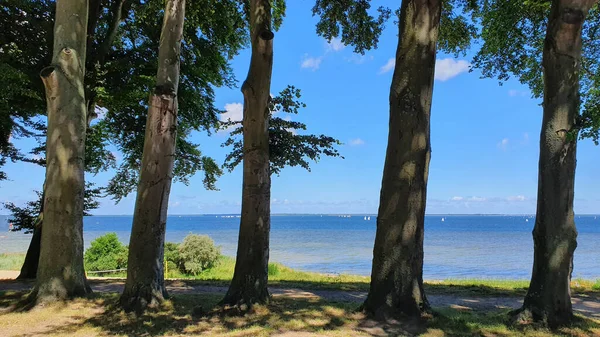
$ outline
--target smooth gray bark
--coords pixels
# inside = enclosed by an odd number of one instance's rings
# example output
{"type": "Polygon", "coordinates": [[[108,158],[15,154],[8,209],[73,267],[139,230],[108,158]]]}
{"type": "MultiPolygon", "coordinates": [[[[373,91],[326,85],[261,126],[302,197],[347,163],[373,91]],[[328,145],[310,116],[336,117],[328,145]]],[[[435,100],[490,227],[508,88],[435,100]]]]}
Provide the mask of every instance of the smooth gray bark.
{"type": "Polygon", "coordinates": [[[536,223],[533,231],[534,247],[534,261],[531,282],[522,309],[517,312],[517,319],[525,318],[543,322],[551,327],[569,324],[573,318],[570,290],[570,284],[573,256],[577,244],[576,239],[577,235],[573,209],[576,157],[577,134],[575,125],[580,109],[579,86],[579,72],[582,49],[582,29],[585,18],[589,10],[596,1],[564,0],[554,0],[551,7],[543,53],[544,83],[543,119],[541,128],[536,223]]]}
{"type": "Polygon", "coordinates": [[[400,15],[399,41],[396,54],[396,62],[390,92],[390,113],[388,142],[382,182],[370,288],[369,294],[362,308],[368,314],[380,319],[388,319],[399,315],[418,316],[430,308],[423,289],[422,281],[424,225],[428,172],[430,157],[430,114],[433,88],[438,30],[442,3],[438,0],[403,0],[400,15]]]}
{"type": "Polygon", "coordinates": [[[121,303],[126,310],[144,311],[147,307],[156,305],[163,301],[167,294],[164,282],[164,246],[169,196],[172,181],[177,129],[177,94],[179,79],[180,51],[185,13],[185,0],[167,0],[160,42],[156,86],[150,97],[148,116],[146,126],[143,154],[129,250],[127,278],[124,291],[121,297],[121,303]]]}
{"type": "Polygon", "coordinates": [[[37,281],[31,297],[38,302],[55,301],[88,294],[91,290],[87,283],[83,265],[83,216],[84,194],[84,171],[86,116],[86,104],[84,92],[84,84],[88,6],[88,0],[57,0],[52,64],[41,71],[41,76],[45,87],[48,110],[46,182],[44,204],[44,229],[41,234],[41,245],[37,281]]]}
{"type": "Polygon", "coordinates": [[[270,188],[269,135],[268,131],[269,119],[268,105],[270,97],[270,90],[273,60],[273,33],[271,29],[271,9],[269,0],[250,0],[250,24],[252,51],[249,73],[242,87],[244,99],[243,134],[243,179],[242,206],[237,254],[234,275],[227,294],[221,303],[231,305],[244,305],[251,306],[256,303],[265,303],[270,299],[267,287],[268,275],[270,220],[270,188]]]}

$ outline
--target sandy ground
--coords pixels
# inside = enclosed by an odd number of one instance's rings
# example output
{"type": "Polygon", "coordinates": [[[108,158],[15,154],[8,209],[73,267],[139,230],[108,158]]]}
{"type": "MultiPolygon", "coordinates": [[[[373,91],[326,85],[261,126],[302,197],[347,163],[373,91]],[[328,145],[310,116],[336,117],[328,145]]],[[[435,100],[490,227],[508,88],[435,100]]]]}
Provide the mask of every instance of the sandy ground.
{"type": "MultiPolygon", "coordinates": [[[[522,304],[522,297],[508,297],[470,296],[450,294],[446,295],[427,295],[432,307],[448,307],[461,310],[491,311],[496,309],[519,308],[522,304]]],[[[328,290],[306,290],[302,289],[273,287],[270,291],[272,295],[293,298],[322,298],[333,301],[355,302],[359,303],[365,300],[367,293],[363,292],[328,290]]],[[[167,290],[173,294],[200,293],[225,293],[228,288],[217,286],[196,285],[177,280],[167,281],[167,290]]],[[[575,312],[591,318],[600,319],[600,297],[588,295],[575,295],[572,299],[575,312]]],[[[15,271],[0,271],[0,291],[11,290],[15,291],[28,290],[34,284],[30,281],[18,281],[13,279],[19,274],[15,271]]],[[[124,281],[118,280],[89,279],[93,290],[97,292],[122,292],[124,281]]]]}
{"type": "Polygon", "coordinates": [[[0,270],[0,280],[7,280],[14,279],[19,275],[19,271],[6,271],[0,270]]]}

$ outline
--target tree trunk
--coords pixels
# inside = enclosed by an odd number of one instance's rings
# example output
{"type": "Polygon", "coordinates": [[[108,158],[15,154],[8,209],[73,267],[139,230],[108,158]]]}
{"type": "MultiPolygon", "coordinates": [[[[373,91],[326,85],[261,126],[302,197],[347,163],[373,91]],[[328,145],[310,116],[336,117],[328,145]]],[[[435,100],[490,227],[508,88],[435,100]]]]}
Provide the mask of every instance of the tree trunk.
{"type": "Polygon", "coordinates": [[[579,94],[579,67],[582,49],[581,32],[585,16],[595,1],[563,0],[554,0],[552,3],[543,52],[544,86],[543,118],[541,131],[536,222],[533,232],[534,246],[534,260],[531,283],[522,308],[517,313],[517,319],[531,319],[542,322],[552,327],[569,324],[573,318],[570,290],[570,276],[577,235],[574,219],[573,205],[575,176],[577,131],[575,125],[579,112],[580,103],[579,94]]]}
{"type": "Polygon", "coordinates": [[[252,50],[249,72],[242,88],[244,99],[243,140],[243,179],[242,206],[237,255],[234,275],[227,293],[222,303],[228,305],[246,305],[250,307],[256,303],[265,303],[270,299],[267,287],[268,275],[270,221],[270,184],[269,139],[268,129],[269,113],[268,108],[273,60],[273,33],[271,29],[271,9],[269,0],[250,0],[250,27],[252,50]]]}
{"type": "Polygon", "coordinates": [[[39,264],[39,260],[41,248],[41,240],[43,220],[43,202],[45,198],[45,183],[42,192],[39,213],[34,225],[34,229],[32,238],[29,246],[27,252],[24,262],[19,275],[16,279],[35,279],[37,274],[37,269],[39,264]]]}
{"type": "Polygon", "coordinates": [[[147,307],[156,305],[163,301],[167,294],[164,284],[164,274],[163,257],[169,195],[172,179],[175,152],[177,121],[177,94],[179,78],[180,49],[183,32],[185,0],[168,0],[166,7],[160,42],[156,86],[150,98],[149,110],[147,119],[143,154],[129,250],[127,278],[124,291],[121,297],[121,303],[126,310],[144,311],[147,307]]]}
{"type": "Polygon", "coordinates": [[[83,263],[83,218],[84,196],[84,171],[86,116],[86,103],[84,95],[84,85],[88,0],[57,0],[52,64],[41,71],[41,76],[45,87],[48,110],[47,149],[47,159],[45,193],[43,205],[44,213],[44,229],[41,234],[40,256],[36,284],[31,297],[38,302],[54,301],[88,294],[91,290],[87,283],[83,263]]]}
{"type": "Polygon", "coordinates": [[[363,306],[365,312],[379,319],[387,319],[398,315],[419,316],[430,307],[424,293],[422,281],[424,225],[428,172],[430,157],[430,115],[436,56],[436,48],[441,9],[440,0],[403,0],[401,8],[399,42],[396,54],[396,62],[390,93],[390,114],[388,144],[383,174],[370,288],[368,296],[363,306]]]}
{"type": "Polygon", "coordinates": [[[39,262],[41,243],[42,228],[40,224],[35,226],[30,244],[27,251],[26,256],[19,275],[16,279],[35,279],[37,274],[37,270],[39,262]]]}

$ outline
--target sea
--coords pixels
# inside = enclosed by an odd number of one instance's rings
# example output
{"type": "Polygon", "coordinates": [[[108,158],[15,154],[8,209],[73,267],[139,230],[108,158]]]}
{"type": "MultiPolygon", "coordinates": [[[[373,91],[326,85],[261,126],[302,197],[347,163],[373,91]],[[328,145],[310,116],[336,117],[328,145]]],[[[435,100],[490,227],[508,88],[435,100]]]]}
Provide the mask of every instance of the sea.
{"type": "MultiPolygon", "coordinates": [[[[533,259],[533,242],[531,233],[536,219],[531,215],[427,215],[425,222],[424,265],[424,279],[431,280],[470,278],[519,279],[530,279],[533,259]]],[[[275,215],[271,216],[270,260],[301,270],[324,273],[369,275],[371,271],[373,246],[376,228],[376,215],[275,215]]],[[[239,215],[174,215],[168,217],[166,241],[181,242],[185,236],[191,233],[211,236],[224,255],[235,256],[237,247],[239,224],[239,215]]],[[[579,243],[575,252],[573,278],[600,279],[600,214],[576,216],[579,243]]],[[[123,243],[128,244],[133,216],[91,216],[84,219],[84,238],[86,247],[96,238],[109,232],[115,232],[123,243]]],[[[11,253],[26,252],[32,234],[8,232],[6,218],[0,215],[0,253],[11,253]]]]}

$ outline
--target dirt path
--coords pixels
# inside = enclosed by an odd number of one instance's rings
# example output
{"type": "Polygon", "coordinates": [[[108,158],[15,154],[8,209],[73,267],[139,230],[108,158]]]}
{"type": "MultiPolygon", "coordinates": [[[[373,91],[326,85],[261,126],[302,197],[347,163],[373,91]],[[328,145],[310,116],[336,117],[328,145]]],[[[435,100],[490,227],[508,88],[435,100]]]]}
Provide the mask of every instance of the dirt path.
{"type": "MultiPolygon", "coordinates": [[[[497,309],[504,309],[508,308],[515,309],[522,305],[522,298],[509,296],[503,297],[475,296],[466,296],[462,294],[447,294],[441,295],[433,294],[428,296],[430,303],[433,307],[448,307],[461,310],[491,311],[497,309]]],[[[326,290],[310,290],[290,288],[271,287],[270,292],[274,297],[305,298],[321,298],[332,301],[349,302],[359,303],[365,300],[367,292],[326,290]]],[[[167,281],[167,290],[173,294],[210,293],[225,293],[228,288],[219,286],[197,285],[176,280],[167,281]]],[[[573,295],[573,307],[575,312],[596,319],[600,319],[600,298],[588,295],[573,295]]],[[[121,280],[107,280],[91,279],[90,283],[95,292],[121,292],[125,282],[121,280]]],[[[9,276],[0,271],[0,291],[20,291],[30,289],[34,284],[30,281],[1,280],[3,275],[9,276]]]]}

